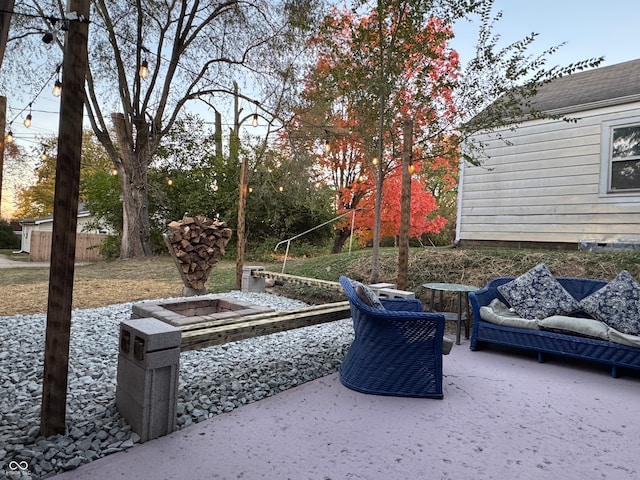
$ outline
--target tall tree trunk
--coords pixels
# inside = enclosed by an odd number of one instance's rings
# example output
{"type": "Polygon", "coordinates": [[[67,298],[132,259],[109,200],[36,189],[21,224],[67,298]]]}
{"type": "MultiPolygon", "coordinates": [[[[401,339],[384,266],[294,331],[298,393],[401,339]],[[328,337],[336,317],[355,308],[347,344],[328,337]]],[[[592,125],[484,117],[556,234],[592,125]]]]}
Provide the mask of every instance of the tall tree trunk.
{"type": "Polygon", "coordinates": [[[123,114],[115,113],[112,117],[120,154],[119,162],[115,162],[120,179],[123,205],[123,226],[120,259],[147,257],[152,255],[150,236],[150,224],[148,202],[147,179],[147,171],[150,159],[149,140],[149,124],[142,118],[133,119],[133,125],[128,124],[123,114]],[[134,140],[133,128],[135,128],[135,138],[134,140]]]}
{"type": "Polygon", "coordinates": [[[411,119],[405,119],[403,122],[403,131],[404,141],[402,161],[402,180],[401,203],[401,216],[399,238],[399,250],[398,265],[397,288],[401,290],[407,290],[407,284],[409,245],[411,208],[411,173],[409,167],[412,161],[413,135],[413,123],[411,119]]]}
{"type": "Polygon", "coordinates": [[[380,246],[381,214],[383,178],[384,171],[383,166],[384,156],[383,142],[384,124],[384,117],[386,98],[385,77],[384,64],[385,50],[383,42],[383,2],[379,0],[377,2],[378,17],[379,53],[379,81],[378,116],[377,175],[375,175],[376,185],[374,208],[374,229],[372,242],[372,262],[370,279],[371,283],[377,283],[379,280],[379,254],[380,246]]]}

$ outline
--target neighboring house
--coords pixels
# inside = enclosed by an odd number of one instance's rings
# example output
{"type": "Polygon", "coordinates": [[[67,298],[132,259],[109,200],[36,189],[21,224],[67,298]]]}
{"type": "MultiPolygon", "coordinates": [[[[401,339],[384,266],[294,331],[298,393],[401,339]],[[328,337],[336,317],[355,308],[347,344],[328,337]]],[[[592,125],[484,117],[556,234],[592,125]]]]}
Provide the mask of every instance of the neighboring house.
{"type": "MultiPolygon", "coordinates": [[[[21,251],[32,254],[36,253],[37,261],[48,260],[49,252],[42,252],[43,247],[39,245],[37,253],[33,251],[32,240],[36,235],[45,242],[46,246],[50,248],[50,236],[53,231],[53,214],[39,219],[27,220],[20,222],[22,226],[21,251]]],[[[78,237],[83,236],[90,244],[99,244],[105,234],[105,230],[84,230],[87,225],[95,220],[94,216],[86,207],[84,203],[80,203],[78,208],[77,225],[77,231],[78,237]]],[[[81,257],[85,256],[84,252],[79,251],[83,246],[84,242],[77,242],[76,247],[76,256],[81,257]]],[[[91,253],[89,257],[97,257],[97,254],[91,253]]]]}
{"type": "Polygon", "coordinates": [[[525,120],[516,130],[504,129],[499,132],[508,142],[493,137],[479,136],[487,145],[485,151],[489,158],[480,166],[465,165],[461,168],[458,205],[457,241],[468,245],[480,243],[511,244],[533,243],[575,248],[614,247],[625,244],[640,245],[640,59],[563,77],[541,87],[534,101],[535,108],[578,119],[573,124],[560,120],[525,120]]]}

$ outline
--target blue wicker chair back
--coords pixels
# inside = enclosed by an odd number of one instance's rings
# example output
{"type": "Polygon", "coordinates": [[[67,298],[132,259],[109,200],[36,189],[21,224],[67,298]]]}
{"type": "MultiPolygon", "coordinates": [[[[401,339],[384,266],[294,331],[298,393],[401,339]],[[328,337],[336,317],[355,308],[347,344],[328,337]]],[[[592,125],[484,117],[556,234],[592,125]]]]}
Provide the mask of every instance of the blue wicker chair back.
{"type": "Polygon", "coordinates": [[[355,333],[355,338],[340,368],[340,380],[347,387],[363,393],[398,396],[436,398],[443,398],[442,379],[442,340],[444,332],[445,319],[442,314],[423,312],[421,302],[416,299],[380,299],[385,309],[370,307],[359,298],[350,280],[342,275],[340,282],[348,297],[350,304],[355,333]]]}

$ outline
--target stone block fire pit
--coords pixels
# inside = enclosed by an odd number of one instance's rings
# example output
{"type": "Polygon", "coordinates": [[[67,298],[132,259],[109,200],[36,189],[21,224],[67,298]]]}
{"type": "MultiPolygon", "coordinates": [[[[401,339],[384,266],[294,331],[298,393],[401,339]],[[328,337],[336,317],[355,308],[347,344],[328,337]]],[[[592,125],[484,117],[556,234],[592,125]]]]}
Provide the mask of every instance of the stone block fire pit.
{"type": "Polygon", "coordinates": [[[155,318],[174,326],[178,327],[208,322],[220,322],[220,324],[231,322],[244,316],[275,311],[270,308],[252,304],[238,300],[230,299],[215,295],[206,295],[189,300],[179,299],[162,301],[158,303],[146,302],[133,305],[131,318],[155,318]]]}

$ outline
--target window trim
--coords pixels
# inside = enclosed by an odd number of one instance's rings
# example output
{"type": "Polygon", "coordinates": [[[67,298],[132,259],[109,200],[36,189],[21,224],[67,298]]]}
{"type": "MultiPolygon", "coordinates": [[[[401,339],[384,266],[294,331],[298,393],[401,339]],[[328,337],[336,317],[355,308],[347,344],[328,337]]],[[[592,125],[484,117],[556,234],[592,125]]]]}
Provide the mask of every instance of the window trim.
{"type": "Polygon", "coordinates": [[[601,196],[610,196],[629,195],[638,196],[640,193],[640,187],[632,189],[611,190],[612,142],[614,129],[635,126],[640,127],[640,116],[606,121],[601,124],[601,149],[600,184],[599,188],[601,196]]]}

